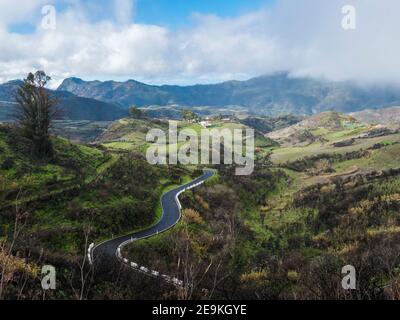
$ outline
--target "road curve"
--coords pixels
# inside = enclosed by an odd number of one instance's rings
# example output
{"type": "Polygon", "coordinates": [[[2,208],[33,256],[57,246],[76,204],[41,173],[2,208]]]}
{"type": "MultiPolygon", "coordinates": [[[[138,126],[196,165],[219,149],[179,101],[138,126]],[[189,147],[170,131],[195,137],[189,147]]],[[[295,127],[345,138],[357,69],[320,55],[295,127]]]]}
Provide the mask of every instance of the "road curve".
{"type": "Polygon", "coordinates": [[[171,228],[177,224],[181,217],[181,210],[179,201],[177,200],[179,195],[180,194],[189,188],[192,188],[198,184],[204,182],[214,175],[214,171],[209,169],[205,169],[203,175],[192,181],[191,182],[176,188],[163,194],[161,198],[162,216],[160,220],[154,225],[147,229],[109,240],[101,243],[94,247],[91,253],[92,261],[96,261],[104,259],[110,260],[117,259],[116,253],[118,248],[119,247],[133,239],[136,241],[142,239],[148,238],[155,235],[163,232],[171,228]]]}

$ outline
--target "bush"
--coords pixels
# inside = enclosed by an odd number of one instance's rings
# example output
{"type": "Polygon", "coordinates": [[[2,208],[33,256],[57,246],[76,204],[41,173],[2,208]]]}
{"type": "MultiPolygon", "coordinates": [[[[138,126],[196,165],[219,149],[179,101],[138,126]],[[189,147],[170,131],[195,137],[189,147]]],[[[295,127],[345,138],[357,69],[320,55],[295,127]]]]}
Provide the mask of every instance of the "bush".
{"type": "Polygon", "coordinates": [[[10,157],[9,157],[5,159],[2,164],[1,167],[2,170],[8,170],[14,167],[15,163],[14,159],[10,157]]]}

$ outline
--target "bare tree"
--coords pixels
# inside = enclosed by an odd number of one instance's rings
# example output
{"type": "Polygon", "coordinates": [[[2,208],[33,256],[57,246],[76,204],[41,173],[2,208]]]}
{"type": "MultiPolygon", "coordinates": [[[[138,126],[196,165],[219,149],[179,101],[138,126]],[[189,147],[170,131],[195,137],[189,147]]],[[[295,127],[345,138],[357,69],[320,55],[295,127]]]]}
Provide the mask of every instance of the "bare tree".
{"type": "Polygon", "coordinates": [[[77,261],[77,265],[79,272],[79,289],[74,288],[74,272],[72,272],[71,277],[71,286],[74,292],[77,299],[82,300],[87,299],[94,277],[94,264],[91,264],[88,258],[89,240],[93,229],[92,225],[93,219],[93,215],[91,212],[90,215],[89,222],[83,227],[84,247],[84,254],[82,260],[77,261]]]}
{"type": "Polygon", "coordinates": [[[22,191],[20,188],[17,196],[15,204],[15,215],[12,235],[10,240],[7,236],[0,243],[0,253],[2,257],[0,268],[1,273],[0,278],[0,299],[4,299],[4,295],[5,289],[8,284],[11,280],[14,272],[12,264],[13,260],[12,254],[17,240],[20,236],[22,231],[26,225],[28,216],[28,212],[23,211],[19,206],[19,198],[22,191]]]}

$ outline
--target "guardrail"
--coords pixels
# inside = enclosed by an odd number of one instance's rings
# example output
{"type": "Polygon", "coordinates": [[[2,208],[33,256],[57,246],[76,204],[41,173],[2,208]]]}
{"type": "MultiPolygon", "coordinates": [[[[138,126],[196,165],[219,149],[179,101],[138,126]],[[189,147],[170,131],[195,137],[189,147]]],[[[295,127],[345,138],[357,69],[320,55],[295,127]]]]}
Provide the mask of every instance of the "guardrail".
{"type": "MultiPolygon", "coordinates": [[[[140,266],[140,265],[123,257],[121,251],[123,247],[136,241],[141,239],[133,238],[132,238],[120,244],[117,249],[116,254],[117,259],[124,264],[130,268],[136,271],[155,278],[161,278],[166,282],[178,287],[183,288],[185,283],[180,279],[163,274],[155,270],[152,270],[144,266],[140,266]]],[[[205,182],[203,180],[196,183],[190,184],[178,192],[175,197],[175,200],[180,212],[180,216],[178,220],[179,221],[181,217],[182,206],[179,200],[179,196],[186,191],[197,187],[205,182]]],[[[90,264],[93,264],[93,250],[95,246],[94,243],[91,243],[88,248],[87,256],[90,264]]],[[[170,226],[170,227],[166,229],[161,231],[157,231],[157,235],[160,232],[164,232],[174,226],[170,226]]]]}
{"type": "Polygon", "coordinates": [[[121,252],[121,248],[120,246],[117,250],[117,258],[124,264],[134,270],[141,273],[154,278],[160,278],[166,282],[181,288],[185,287],[184,286],[183,281],[173,277],[163,274],[155,270],[151,270],[150,268],[144,266],[140,266],[140,265],[123,257],[121,252]]]}
{"type": "MultiPolygon", "coordinates": [[[[134,242],[138,240],[137,238],[132,238],[120,244],[117,250],[116,254],[118,259],[123,263],[129,267],[134,270],[155,278],[160,278],[169,283],[179,287],[183,288],[184,284],[182,280],[164,274],[160,274],[160,272],[154,270],[150,270],[148,267],[140,266],[136,263],[127,259],[122,257],[121,249],[125,246],[134,242]]],[[[182,206],[179,200],[179,196],[183,193],[200,185],[204,183],[204,181],[201,181],[190,185],[184,188],[177,193],[175,197],[175,200],[180,212],[182,211],[182,206]]],[[[159,233],[157,230],[157,234],[159,233]]]]}
{"type": "Polygon", "coordinates": [[[94,247],[94,243],[91,243],[88,248],[87,257],[90,264],[91,266],[93,263],[93,256],[92,252],[94,247]]]}

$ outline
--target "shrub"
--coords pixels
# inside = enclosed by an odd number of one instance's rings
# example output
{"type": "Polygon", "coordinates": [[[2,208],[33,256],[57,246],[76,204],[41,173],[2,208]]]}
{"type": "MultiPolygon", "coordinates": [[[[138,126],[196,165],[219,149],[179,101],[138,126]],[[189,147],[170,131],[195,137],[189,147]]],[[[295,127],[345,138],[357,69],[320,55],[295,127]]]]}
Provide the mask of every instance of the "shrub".
{"type": "Polygon", "coordinates": [[[8,170],[14,167],[15,163],[14,159],[9,157],[5,159],[2,164],[1,167],[2,170],[8,170]]]}

